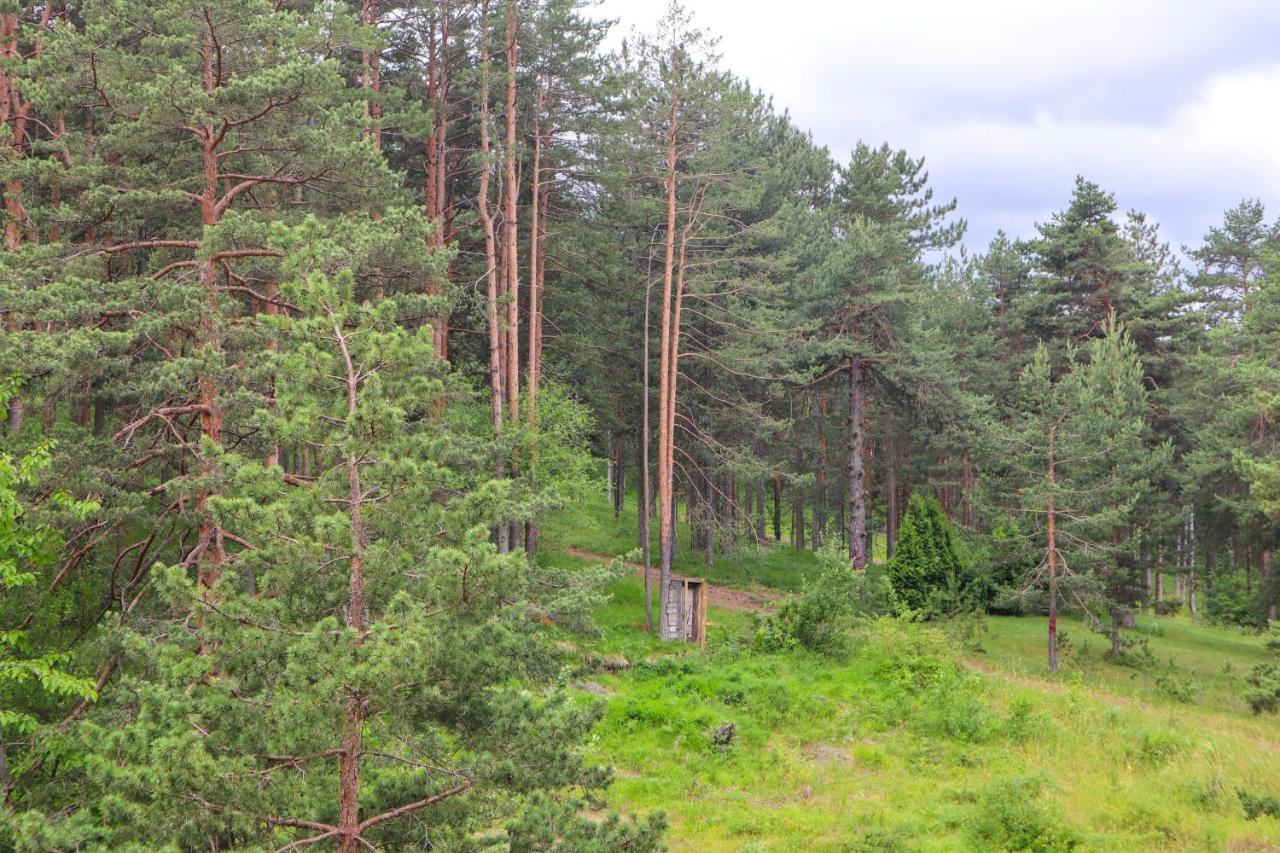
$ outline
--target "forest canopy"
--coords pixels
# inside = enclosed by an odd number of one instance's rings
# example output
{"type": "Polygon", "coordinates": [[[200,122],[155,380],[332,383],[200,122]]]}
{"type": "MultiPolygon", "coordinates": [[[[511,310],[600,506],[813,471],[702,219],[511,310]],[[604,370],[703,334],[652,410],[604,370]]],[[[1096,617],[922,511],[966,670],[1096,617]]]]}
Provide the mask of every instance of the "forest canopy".
{"type": "MultiPolygon", "coordinates": [[[[539,555],[547,519],[607,487],[615,515],[634,500],[647,607],[634,618],[672,640],[686,614],[671,582],[677,550],[705,562],[768,543],[824,553],[826,580],[787,619],[827,618],[821,596],[846,597],[840,619],[871,606],[927,619],[966,611],[1048,614],[1047,667],[1058,668],[1058,608],[1088,619],[1123,655],[1133,612],[1161,606],[1252,629],[1276,619],[1280,582],[1272,562],[1280,519],[1280,225],[1259,200],[1244,199],[1194,246],[1170,247],[1154,222],[1084,176],[1062,189],[1060,210],[1023,235],[1001,233],[980,253],[964,249],[963,200],[936,198],[924,156],[875,139],[832,153],[719,59],[715,38],[673,4],[654,31],[606,48],[608,28],[583,0],[90,0],[0,4],[0,112],[4,249],[0,262],[0,782],[4,789],[0,849],[237,849],[364,848],[651,849],[661,843],[662,816],[588,817],[611,778],[582,748],[603,711],[567,688],[566,638],[588,636],[618,567],[566,572],[539,555]]],[[[1276,705],[1273,672],[1258,701],[1276,705]]]]}

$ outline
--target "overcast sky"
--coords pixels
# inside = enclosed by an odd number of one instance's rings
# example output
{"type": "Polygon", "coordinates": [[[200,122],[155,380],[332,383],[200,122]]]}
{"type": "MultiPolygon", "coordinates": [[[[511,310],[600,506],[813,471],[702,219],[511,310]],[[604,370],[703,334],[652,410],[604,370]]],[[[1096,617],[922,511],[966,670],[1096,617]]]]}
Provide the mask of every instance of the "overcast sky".
{"type": "MultiPolygon", "coordinates": [[[[1173,245],[1195,244],[1226,209],[1245,197],[1258,197],[1280,214],[1280,3],[1275,0],[1006,0],[857,2],[853,0],[684,0],[699,26],[720,36],[723,64],[774,98],[774,103],[842,160],[857,141],[886,142],[925,158],[938,196],[959,198],[960,212],[971,224],[966,244],[980,251],[999,227],[1023,237],[1068,202],[1075,175],[1082,174],[1115,194],[1121,211],[1137,208],[1158,222],[1173,245]]],[[[616,33],[650,29],[666,2],[603,0],[599,15],[620,20],[616,33]]]]}

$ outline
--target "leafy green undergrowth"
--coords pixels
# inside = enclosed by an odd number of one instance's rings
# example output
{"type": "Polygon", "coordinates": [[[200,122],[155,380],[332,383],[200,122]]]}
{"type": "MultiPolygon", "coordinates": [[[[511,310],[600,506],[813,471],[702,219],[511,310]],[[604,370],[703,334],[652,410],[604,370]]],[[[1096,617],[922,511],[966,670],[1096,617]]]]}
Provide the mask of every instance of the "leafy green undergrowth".
{"type": "MultiPolygon", "coordinates": [[[[1070,850],[1267,849],[1280,843],[1280,821],[1264,812],[1248,818],[1235,791],[1280,794],[1280,729],[1272,720],[1169,701],[1140,701],[1074,674],[1055,679],[999,669],[1031,657],[1043,639],[1030,630],[1036,620],[993,619],[984,640],[992,656],[967,652],[948,630],[885,618],[861,623],[848,654],[838,660],[798,650],[770,654],[752,650],[747,638],[752,617],[711,608],[708,650],[662,644],[643,632],[643,591],[638,578],[617,581],[613,600],[596,614],[604,636],[581,646],[583,701],[605,701],[607,710],[588,747],[593,759],[616,768],[608,805],[630,811],[665,811],[671,823],[669,843],[676,850],[1070,850]]],[[[1196,651],[1196,630],[1179,639],[1196,651]]]]}

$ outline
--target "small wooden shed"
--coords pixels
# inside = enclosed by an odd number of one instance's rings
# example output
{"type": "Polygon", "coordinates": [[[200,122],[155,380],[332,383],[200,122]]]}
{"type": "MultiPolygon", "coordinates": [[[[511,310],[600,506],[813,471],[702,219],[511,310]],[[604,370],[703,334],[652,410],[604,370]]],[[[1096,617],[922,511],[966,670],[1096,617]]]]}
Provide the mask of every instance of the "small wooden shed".
{"type": "Polygon", "coordinates": [[[663,615],[660,634],[663,639],[693,642],[705,647],[706,635],[707,585],[702,578],[671,578],[669,582],[666,609],[663,615]]]}

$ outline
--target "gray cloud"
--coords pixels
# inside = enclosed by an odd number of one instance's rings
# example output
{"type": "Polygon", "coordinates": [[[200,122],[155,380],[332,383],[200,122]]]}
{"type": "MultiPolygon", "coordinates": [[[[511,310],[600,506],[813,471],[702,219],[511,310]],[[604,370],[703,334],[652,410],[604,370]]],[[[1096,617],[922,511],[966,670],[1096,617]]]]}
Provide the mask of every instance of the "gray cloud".
{"type": "MultiPolygon", "coordinates": [[[[1067,202],[1075,174],[1083,174],[1116,194],[1120,207],[1145,210],[1176,244],[1196,242],[1225,209],[1247,196],[1280,202],[1280,120],[1270,117],[1280,96],[1280,66],[1274,46],[1280,36],[1280,3],[1245,0],[1151,2],[1086,0],[1069,3],[990,0],[968,3],[909,0],[888,4],[788,0],[785,4],[726,0],[688,0],[698,24],[720,36],[725,65],[767,93],[840,158],[860,139],[894,144],[926,158],[938,193],[959,197],[961,213],[971,221],[970,248],[981,249],[1000,226],[1019,237],[1067,202]]],[[[600,14],[621,19],[621,29],[650,27],[664,5],[605,0],[600,14]]]]}

